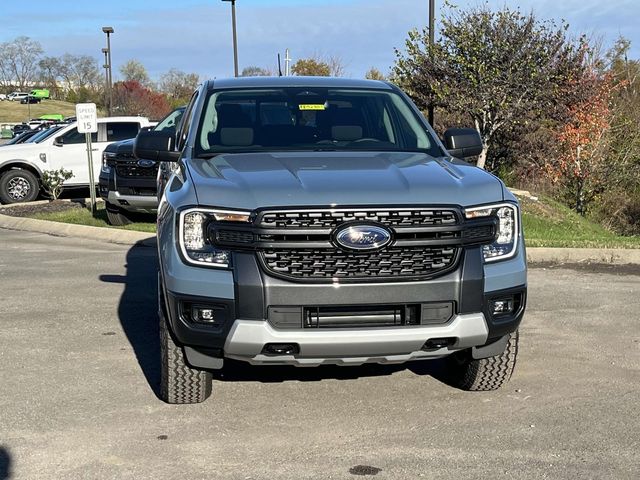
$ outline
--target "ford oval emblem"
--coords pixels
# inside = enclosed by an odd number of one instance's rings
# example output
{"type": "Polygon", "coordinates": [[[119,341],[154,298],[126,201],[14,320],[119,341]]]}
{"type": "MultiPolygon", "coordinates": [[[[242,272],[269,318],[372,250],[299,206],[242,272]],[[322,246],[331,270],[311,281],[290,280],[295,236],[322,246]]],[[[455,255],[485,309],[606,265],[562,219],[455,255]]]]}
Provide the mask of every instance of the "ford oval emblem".
{"type": "Polygon", "coordinates": [[[138,159],[137,165],[143,168],[148,168],[154,166],[156,162],[152,160],[144,159],[140,159],[139,161],[138,159]]]}
{"type": "Polygon", "coordinates": [[[372,250],[382,248],[391,242],[391,233],[386,229],[379,226],[362,224],[360,225],[350,225],[338,230],[335,236],[336,243],[340,246],[350,250],[372,250]]]}

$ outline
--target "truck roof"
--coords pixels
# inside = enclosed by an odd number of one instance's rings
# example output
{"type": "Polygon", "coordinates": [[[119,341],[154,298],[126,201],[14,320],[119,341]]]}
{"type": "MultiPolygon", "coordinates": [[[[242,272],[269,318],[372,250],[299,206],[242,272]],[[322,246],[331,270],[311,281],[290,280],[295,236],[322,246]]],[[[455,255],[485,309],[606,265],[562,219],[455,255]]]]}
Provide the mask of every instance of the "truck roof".
{"type": "Polygon", "coordinates": [[[392,88],[387,82],[375,80],[356,79],[333,77],[292,76],[274,77],[257,76],[255,77],[245,77],[231,78],[208,80],[207,85],[208,90],[231,88],[249,88],[260,87],[267,88],[290,87],[352,88],[361,88],[372,89],[391,90],[392,88]]]}
{"type": "Polygon", "coordinates": [[[98,117],[99,122],[100,121],[138,121],[147,122],[148,124],[149,121],[147,117],[137,116],[113,116],[111,117],[98,117]]]}

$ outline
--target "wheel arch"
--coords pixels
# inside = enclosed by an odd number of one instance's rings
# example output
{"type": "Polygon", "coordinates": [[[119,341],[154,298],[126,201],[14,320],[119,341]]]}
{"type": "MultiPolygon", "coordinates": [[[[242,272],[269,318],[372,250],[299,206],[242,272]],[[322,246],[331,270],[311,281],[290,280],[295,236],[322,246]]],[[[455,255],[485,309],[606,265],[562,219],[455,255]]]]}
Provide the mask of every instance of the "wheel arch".
{"type": "Polygon", "coordinates": [[[40,183],[42,179],[42,171],[38,168],[32,164],[26,161],[17,159],[15,160],[10,160],[0,165],[0,176],[7,171],[15,169],[21,169],[29,171],[35,175],[40,183]]]}

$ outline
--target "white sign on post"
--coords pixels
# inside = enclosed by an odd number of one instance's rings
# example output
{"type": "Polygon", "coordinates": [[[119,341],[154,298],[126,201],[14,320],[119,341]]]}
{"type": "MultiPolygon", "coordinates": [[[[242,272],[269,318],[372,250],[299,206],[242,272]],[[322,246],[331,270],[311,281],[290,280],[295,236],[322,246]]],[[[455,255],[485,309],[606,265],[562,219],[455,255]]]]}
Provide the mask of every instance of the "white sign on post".
{"type": "Polygon", "coordinates": [[[98,133],[97,114],[96,103],[83,103],[76,105],[77,128],[79,133],[98,133]]]}
{"type": "Polygon", "coordinates": [[[76,109],[77,129],[79,133],[85,133],[85,137],[88,162],[91,209],[92,213],[94,213],[96,204],[94,170],[92,154],[91,133],[98,133],[97,110],[95,103],[84,103],[82,104],[77,104],[76,109]]]}

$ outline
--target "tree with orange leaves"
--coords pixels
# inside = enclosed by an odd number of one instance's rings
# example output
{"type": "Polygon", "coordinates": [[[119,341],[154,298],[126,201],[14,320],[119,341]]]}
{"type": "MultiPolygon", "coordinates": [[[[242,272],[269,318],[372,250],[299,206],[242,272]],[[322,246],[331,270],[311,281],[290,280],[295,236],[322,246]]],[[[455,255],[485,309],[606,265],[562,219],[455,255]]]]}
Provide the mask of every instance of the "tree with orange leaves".
{"type": "Polygon", "coordinates": [[[612,94],[621,85],[614,83],[611,74],[602,74],[593,68],[575,82],[575,91],[582,92],[581,98],[569,108],[567,121],[559,129],[557,135],[559,153],[557,157],[549,160],[545,170],[553,182],[560,186],[566,202],[582,215],[586,213],[591,203],[611,185],[610,176],[615,168],[615,164],[609,160],[609,145],[612,116],[611,104],[612,94]]]}
{"type": "Polygon", "coordinates": [[[163,94],[153,91],[134,80],[129,80],[115,83],[113,89],[113,94],[114,114],[121,115],[142,115],[154,120],[158,120],[167,114],[172,109],[167,99],[163,94]]]}

